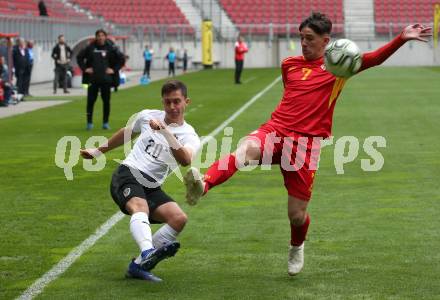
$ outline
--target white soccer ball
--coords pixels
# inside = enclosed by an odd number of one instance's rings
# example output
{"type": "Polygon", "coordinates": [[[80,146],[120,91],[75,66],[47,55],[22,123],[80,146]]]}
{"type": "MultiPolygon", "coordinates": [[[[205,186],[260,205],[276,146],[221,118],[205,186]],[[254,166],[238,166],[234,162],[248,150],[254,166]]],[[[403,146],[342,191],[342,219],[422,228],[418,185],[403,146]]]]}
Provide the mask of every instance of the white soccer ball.
{"type": "Polygon", "coordinates": [[[338,77],[342,77],[347,78],[352,76],[358,72],[361,66],[362,62],[362,56],[359,48],[353,41],[346,39],[340,39],[329,43],[325,50],[324,59],[326,70],[338,77]]]}

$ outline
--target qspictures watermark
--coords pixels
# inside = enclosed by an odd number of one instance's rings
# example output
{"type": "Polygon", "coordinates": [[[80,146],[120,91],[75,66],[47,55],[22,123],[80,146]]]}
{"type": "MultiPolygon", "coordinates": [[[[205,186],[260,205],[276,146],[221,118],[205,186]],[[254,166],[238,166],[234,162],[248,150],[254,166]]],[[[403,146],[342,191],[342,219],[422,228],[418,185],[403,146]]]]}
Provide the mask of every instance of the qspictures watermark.
{"type": "MultiPolygon", "coordinates": [[[[281,159],[278,165],[286,171],[295,171],[300,169],[305,165],[307,155],[309,155],[308,168],[312,170],[318,170],[320,151],[326,147],[333,146],[333,163],[337,175],[345,173],[344,166],[354,163],[359,156],[364,154],[369,157],[360,159],[360,168],[366,172],[378,172],[384,167],[384,158],[379,149],[386,148],[387,144],[384,136],[370,136],[362,139],[352,136],[343,136],[336,139],[332,137],[325,139],[318,137],[309,138],[305,137],[294,138],[284,137],[281,159]]],[[[64,136],[57,142],[55,154],[55,165],[62,169],[67,180],[74,180],[73,168],[80,163],[80,149],[87,149],[94,148],[107,143],[108,139],[103,136],[90,136],[82,146],[81,140],[75,136],[64,136]]],[[[233,149],[233,127],[226,127],[223,132],[223,136],[218,139],[211,137],[202,137],[206,142],[193,159],[192,166],[199,168],[207,168],[218,159],[230,153],[239,147],[248,137],[243,137],[233,149]]],[[[273,163],[273,152],[265,150],[260,161],[251,161],[246,164],[241,163],[245,160],[238,151],[236,155],[237,167],[242,171],[249,171],[259,168],[263,170],[271,170],[273,163]]],[[[98,172],[104,169],[108,161],[105,154],[99,153],[94,159],[82,159],[82,165],[84,170],[91,172],[98,172]]],[[[265,141],[264,148],[269,149],[276,146],[282,140],[274,133],[269,133],[265,141]]],[[[129,154],[132,146],[130,129],[124,135],[124,151],[125,157],[129,154]]],[[[178,163],[175,161],[168,164],[177,168],[172,169],[179,179],[183,178],[178,167],[178,163]]],[[[227,165],[220,164],[219,169],[226,169],[227,165]]],[[[112,160],[121,163],[119,159],[112,160]]],[[[143,139],[143,135],[137,138],[143,139]]]]}

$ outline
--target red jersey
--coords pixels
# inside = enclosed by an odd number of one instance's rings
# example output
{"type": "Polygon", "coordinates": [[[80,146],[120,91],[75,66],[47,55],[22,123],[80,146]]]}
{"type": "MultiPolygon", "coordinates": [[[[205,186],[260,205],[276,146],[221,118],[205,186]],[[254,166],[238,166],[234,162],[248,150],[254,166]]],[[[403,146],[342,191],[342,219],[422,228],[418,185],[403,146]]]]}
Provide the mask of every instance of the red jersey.
{"type": "Polygon", "coordinates": [[[284,85],[284,93],[281,101],[271,116],[271,120],[278,124],[284,128],[308,135],[327,137],[331,134],[332,117],[336,100],[345,83],[346,79],[336,77],[325,69],[323,58],[312,61],[307,61],[301,56],[289,57],[282,62],[282,73],[284,85]]]}
{"type": "Polygon", "coordinates": [[[235,44],[235,60],[240,60],[240,61],[244,60],[244,54],[249,51],[248,50],[246,43],[237,41],[235,44]]]}
{"type": "MultiPolygon", "coordinates": [[[[325,69],[323,58],[312,61],[306,61],[302,55],[295,57],[288,57],[282,63],[282,74],[284,86],[284,91],[282,99],[271,116],[269,123],[275,124],[283,128],[307,135],[324,137],[325,138],[331,135],[332,120],[335,104],[347,79],[336,77],[325,69]]],[[[404,42],[399,34],[394,40],[375,51],[363,54],[361,70],[380,64],[384,61],[401,46],[404,42]]]]}

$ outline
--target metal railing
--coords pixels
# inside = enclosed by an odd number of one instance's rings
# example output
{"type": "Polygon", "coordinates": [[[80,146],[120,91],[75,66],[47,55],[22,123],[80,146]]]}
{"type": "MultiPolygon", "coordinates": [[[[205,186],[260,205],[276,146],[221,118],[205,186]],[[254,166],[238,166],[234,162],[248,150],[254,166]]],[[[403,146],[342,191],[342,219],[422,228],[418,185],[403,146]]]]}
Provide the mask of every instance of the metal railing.
{"type": "MultiPolygon", "coordinates": [[[[18,32],[23,38],[35,40],[39,44],[51,46],[59,34],[64,34],[68,43],[73,44],[84,37],[92,35],[99,28],[103,28],[113,35],[124,35],[135,41],[154,43],[177,42],[194,41],[195,45],[201,41],[201,27],[182,24],[165,24],[155,25],[149,24],[121,25],[105,23],[98,20],[76,19],[62,19],[26,16],[0,15],[0,32],[9,33],[18,32]]],[[[219,42],[235,39],[237,28],[248,41],[255,39],[261,40],[286,39],[298,36],[298,30],[299,24],[234,24],[234,27],[223,26],[220,28],[214,25],[214,40],[219,42]]],[[[333,24],[333,35],[337,37],[344,36],[356,40],[371,40],[384,37],[392,38],[405,27],[408,23],[374,23],[364,25],[369,27],[363,32],[369,32],[368,36],[351,29],[350,24],[333,24]]]]}
{"type": "Polygon", "coordinates": [[[41,44],[49,43],[52,44],[57,38],[59,34],[64,34],[68,42],[72,43],[94,32],[98,27],[106,27],[106,25],[98,21],[83,19],[71,19],[67,20],[54,18],[25,16],[4,15],[0,14],[0,32],[9,33],[19,33],[21,37],[37,41],[41,44]]]}

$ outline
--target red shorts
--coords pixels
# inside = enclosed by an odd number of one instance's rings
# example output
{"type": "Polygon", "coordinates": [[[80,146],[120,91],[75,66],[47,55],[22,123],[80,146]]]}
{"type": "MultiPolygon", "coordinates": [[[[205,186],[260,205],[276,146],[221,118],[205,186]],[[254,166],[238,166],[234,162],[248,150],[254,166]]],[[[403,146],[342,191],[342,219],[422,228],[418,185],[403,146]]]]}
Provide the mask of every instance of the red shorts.
{"type": "Polygon", "coordinates": [[[247,136],[250,138],[255,138],[260,142],[261,158],[260,163],[264,165],[275,164],[279,165],[284,178],[284,183],[289,195],[305,201],[310,201],[315,173],[318,166],[320,151],[320,144],[321,138],[306,136],[296,132],[277,127],[273,122],[270,121],[264,124],[258,129],[247,136]]]}

